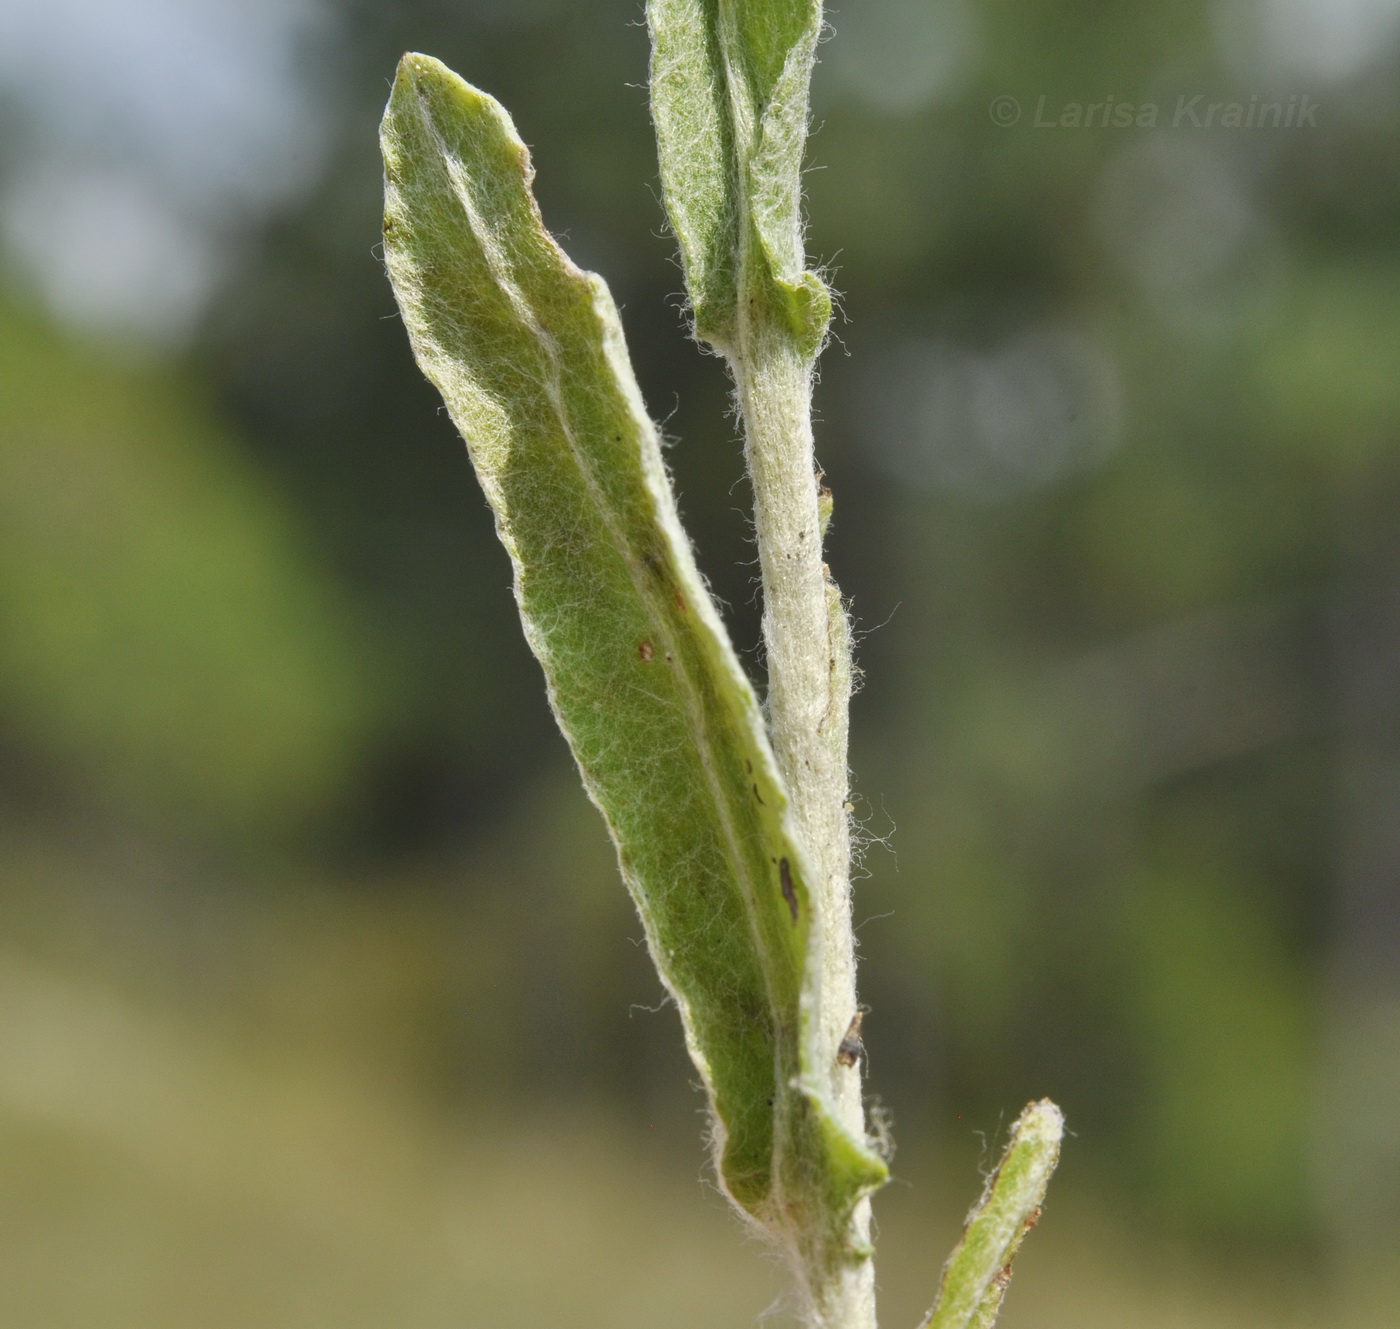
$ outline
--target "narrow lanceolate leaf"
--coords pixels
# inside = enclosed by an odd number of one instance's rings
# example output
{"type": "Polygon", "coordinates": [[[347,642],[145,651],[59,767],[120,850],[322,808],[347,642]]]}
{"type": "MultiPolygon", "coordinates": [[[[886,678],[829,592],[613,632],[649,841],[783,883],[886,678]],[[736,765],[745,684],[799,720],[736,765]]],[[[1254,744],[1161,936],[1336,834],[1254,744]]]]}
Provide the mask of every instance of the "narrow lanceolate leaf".
{"type": "Polygon", "coordinates": [[[615,307],[601,278],[575,268],[544,229],[532,195],[530,158],[504,109],[431,58],[404,56],[381,130],[386,176],[385,249],[391,278],[419,364],[439,390],[464,437],[514,567],[516,596],[528,640],[544,668],[550,699],[591,794],[607,820],[660,973],[681,1009],[687,1040],[713,1101],[720,1179],[737,1204],[772,1229],[828,1211],[835,1232],[858,1199],[884,1177],[881,1161],[837,1126],[803,1070],[805,978],[813,949],[808,878],[753,693],[735,658],[680,526],[657,441],[630,368],[615,307]]]}
{"type": "Polygon", "coordinates": [[[983,1195],[967,1219],[961,1239],[945,1266],[937,1300],[920,1329],[993,1329],[1010,1278],[1012,1263],[1025,1235],[1038,1221],[1049,1180],[1058,1161],[1063,1131],[1063,1118],[1059,1108],[1048,1099],[1027,1105],[1012,1130],[1011,1139],[996,1171],[988,1178],[983,1195]]]}
{"type": "Polygon", "coordinates": [[[651,91],[665,204],[680,246],[698,336],[726,353],[737,349],[741,302],[759,301],[779,312],[798,344],[811,355],[819,347],[830,319],[830,296],[819,276],[804,269],[800,183],[809,112],[808,88],[822,21],[822,0],[647,0],[653,44],[651,91]]]}

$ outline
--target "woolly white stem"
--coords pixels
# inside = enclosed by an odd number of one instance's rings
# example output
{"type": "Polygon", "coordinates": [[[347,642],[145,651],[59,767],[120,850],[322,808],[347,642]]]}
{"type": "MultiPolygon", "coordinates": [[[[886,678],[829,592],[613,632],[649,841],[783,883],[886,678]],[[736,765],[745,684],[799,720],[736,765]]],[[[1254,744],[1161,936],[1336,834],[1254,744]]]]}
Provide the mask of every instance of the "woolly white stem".
{"type": "MultiPolygon", "coordinates": [[[[814,873],[813,897],[823,957],[814,1010],[820,1064],[829,1067],[831,1100],[843,1125],[859,1140],[866,1135],[858,1058],[838,1059],[838,1049],[856,1011],[854,948],[850,903],[847,738],[851,673],[845,609],[822,560],[822,527],[811,423],[812,360],[766,309],[742,304],[736,345],[729,357],[745,427],[747,461],[754,492],[756,532],[764,594],[763,628],[768,670],[768,718],[774,750],[814,873]]],[[[812,1288],[811,1323],[821,1329],[873,1329],[875,1323],[873,1265],[867,1258],[821,1274],[824,1285],[812,1288]]],[[[868,1246],[869,1201],[857,1207],[850,1239],[857,1250],[868,1246]]]]}

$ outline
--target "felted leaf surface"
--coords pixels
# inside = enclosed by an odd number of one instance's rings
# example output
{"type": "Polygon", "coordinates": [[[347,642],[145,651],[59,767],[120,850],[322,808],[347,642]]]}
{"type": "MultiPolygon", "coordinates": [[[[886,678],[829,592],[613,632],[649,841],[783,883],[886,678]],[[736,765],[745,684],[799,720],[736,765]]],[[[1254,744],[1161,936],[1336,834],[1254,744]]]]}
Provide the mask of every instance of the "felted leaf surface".
{"type": "Polygon", "coordinates": [[[725,351],[734,348],[741,300],[760,300],[775,305],[804,350],[813,355],[822,341],[831,313],[829,290],[816,274],[804,270],[799,183],[809,115],[808,86],[822,24],[822,0],[647,0],[653,44],[651,91],[665,204],[680,246],[698,337],[725,351]]]}
{"type": "Polygon", "coordinates": [[[552,705],[591,795],[608,823],[658,969],[680,1008],[688,1045],[712,1098],[721,1182],[740,1206],[770,1227],[809,1201],[842,1214],[885,1175],[882,1163],[833,1121],[803,1073],[804,984],[813,945],[806,872],[752,689],[737,662],[679,523],[655,431],[635,385],[615,307],[601,278],[577,269],[544,229],[532,195],[530,157],[504,109],[430,57],[404,56],[381,129],[386,176],[385,252],[392,281],[419,365],[439,390],[464,438],[514,568],[516,596],[528,640],[543,667],[552,705]]]}

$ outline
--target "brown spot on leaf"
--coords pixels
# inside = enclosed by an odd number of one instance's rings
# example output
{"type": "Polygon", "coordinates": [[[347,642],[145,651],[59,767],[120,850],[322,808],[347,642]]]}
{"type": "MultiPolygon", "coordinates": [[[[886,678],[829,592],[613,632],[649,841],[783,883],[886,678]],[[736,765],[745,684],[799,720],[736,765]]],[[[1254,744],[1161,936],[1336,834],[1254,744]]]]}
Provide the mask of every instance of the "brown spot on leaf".
{"type": "Polygon", "coordinates": [[[797,922],[799,914],[799,903],[792,878],[789,860],[785,857],[779,861],[779,870],[782,893],[789,906],[793,922],[797,922]]]}
{"type": "Polygon", "coordinates": [[[652,643],[648,640],[643,640],[638,645],[638,656],[644,662],[650,662],[654,656],[654,648],[652,643]]]}
{"type": "Polygon", "coordinates": [[[675,589],[673,593],[675,602],[678,608],[682,613],[687,612],[688,608],[686,601],[682,593],[679,589],[675,589]]]}

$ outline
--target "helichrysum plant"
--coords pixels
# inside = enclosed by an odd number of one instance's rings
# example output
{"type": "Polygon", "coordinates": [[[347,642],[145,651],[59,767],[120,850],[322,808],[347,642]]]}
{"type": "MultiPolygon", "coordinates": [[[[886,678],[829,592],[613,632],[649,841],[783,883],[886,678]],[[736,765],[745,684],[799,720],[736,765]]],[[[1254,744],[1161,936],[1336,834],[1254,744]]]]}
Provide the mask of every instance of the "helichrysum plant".
{"type": "MultiPolygon", "coordinates": [[[[800,188],[811,73],[822,25],[821,0],[650,0],[651,96],[666,208],[681,251],[695,337],[727,359],[743,421],[763,587],[767,690],[761,706],[735,654],[680,523],[657,437],[633,376],[617,311],[602,277],[577,269],[544,228],[531,191],[531,158],[503,107],[427,55],[403,57],[381,129],[387,191],[384,230],[388,270],[417,359],[461,431],[514,567],[515,593],[527,639],[543,667],[550,703],[613,839],[661,978],[679,1008],[688,1048],[708,1092],[717,1180],[739,1213],[786,1257],[798,1312],[811,1329],[874,1329],[875,1313],[869,1201],[888,1169],[865,1124],[851,920],[847,732],[851,669],[845,605],[822,560],[829,501],[814,465],[810,409],[813,369],[830,324],[830,292],[805,261],[800,188]]],[[[984,1329],[995,1321],[1016,1247],[1035,1219],[1062,1137],[1059,1109],[1045,1101],[1027,1107],[948,1264],[926,1326],[984,1329]]]]}

